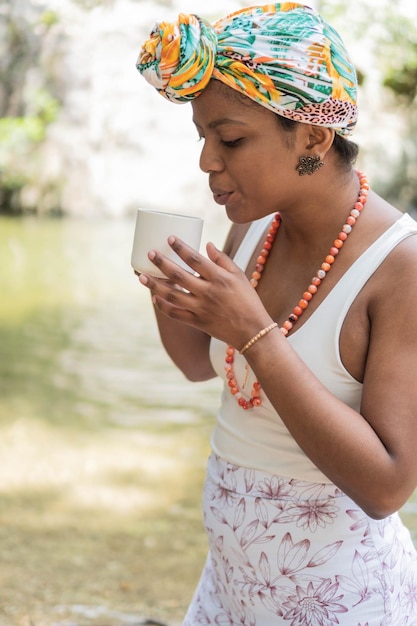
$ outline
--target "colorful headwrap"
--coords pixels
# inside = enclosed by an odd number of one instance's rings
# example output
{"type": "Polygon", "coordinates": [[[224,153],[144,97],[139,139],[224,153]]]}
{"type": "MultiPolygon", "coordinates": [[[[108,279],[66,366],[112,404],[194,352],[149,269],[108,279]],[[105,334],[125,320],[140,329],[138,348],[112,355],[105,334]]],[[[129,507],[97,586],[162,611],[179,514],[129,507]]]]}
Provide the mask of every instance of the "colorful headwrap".
{"type": "Polygon", "coordinates": [[[357,118],[356,94],[357,90],[356,72],[338,33],[312,8],[292,1],[240,9],[211,25],[199,16],[180,14],[176,23],[161,22],[156,24],[140,53],[137,65],[139,71],[165,98],[178,103],[190,101],[202,93],[211,78],[216,79],[280,115],[293,120],[332,128],[341,135],[349,135],[355,126],[357,118]]]}

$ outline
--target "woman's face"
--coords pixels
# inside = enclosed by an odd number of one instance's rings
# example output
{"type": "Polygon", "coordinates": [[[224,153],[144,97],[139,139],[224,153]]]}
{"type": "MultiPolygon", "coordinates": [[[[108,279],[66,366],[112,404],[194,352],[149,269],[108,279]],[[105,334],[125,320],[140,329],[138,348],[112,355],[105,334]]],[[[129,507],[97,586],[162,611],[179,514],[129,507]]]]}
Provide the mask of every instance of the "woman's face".
{"type": "Polygon", "coordinates": [[[204,140],[200,161],[200,168],[209,175],[209,185],[216,203],[225,206],[229,219],[236,223],[245,223],[282,209],[294,200],[294,187],[298,178],[296,170],[298,159],[296,152],[296,131],[292,132],[285,131],[280,125],[276,114],[238,94],[218,81],[212,80],[203,93],[192,102],[193,119],[200,137],[204,140]]]}

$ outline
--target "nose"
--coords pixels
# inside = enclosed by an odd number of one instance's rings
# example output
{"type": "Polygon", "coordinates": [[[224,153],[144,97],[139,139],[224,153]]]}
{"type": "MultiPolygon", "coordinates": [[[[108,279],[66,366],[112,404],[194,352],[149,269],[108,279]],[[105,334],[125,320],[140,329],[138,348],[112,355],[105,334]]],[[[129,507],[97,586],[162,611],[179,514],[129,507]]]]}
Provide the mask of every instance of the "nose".
{"type": "Polygon", "coordinates": [[[205,141],[201,151],[199,163],[200,169],[205,173],[218,172],[224,170],[224,163],[222,159],[218,153],[215,149],[215,147],[206,140],[205,141]]]}

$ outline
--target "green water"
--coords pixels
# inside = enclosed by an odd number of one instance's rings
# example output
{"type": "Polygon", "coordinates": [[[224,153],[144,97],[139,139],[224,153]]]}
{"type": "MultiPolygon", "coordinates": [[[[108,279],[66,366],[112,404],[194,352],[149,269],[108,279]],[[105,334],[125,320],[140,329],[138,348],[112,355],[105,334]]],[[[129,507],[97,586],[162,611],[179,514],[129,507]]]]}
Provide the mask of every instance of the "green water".
{"type": "Polygon", "coordinates": [[[3,424],[18,417],[46,421],[50,424],[87,428],[103,422],[143,427],[157,419],[173,422],[195,419],[203,412],[198,407],[210,405],[212,385],[192,386],[174,369],[159,345],[147,291],[139,285],[130,267],[130,251],[133,229],[132,220],[87,222],[74,220],[58,220],[54,221],[1,219],[0,224],[0,398],[0,418],[3,424]],[[169,413],[163,418],[163,410],[170,407],[169,413]]]}

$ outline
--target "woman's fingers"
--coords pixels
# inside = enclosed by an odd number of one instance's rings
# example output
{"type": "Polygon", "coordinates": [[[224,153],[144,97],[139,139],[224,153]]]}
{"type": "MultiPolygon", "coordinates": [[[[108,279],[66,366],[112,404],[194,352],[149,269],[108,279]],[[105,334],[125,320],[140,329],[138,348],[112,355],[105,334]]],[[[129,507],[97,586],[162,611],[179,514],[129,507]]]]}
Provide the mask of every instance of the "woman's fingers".
{"type": "Polygon", "coordinates": [[[178,255],[195,273],[182,268],[176,263],[157,251],[151,250],[148,257],[166,277],[166,279],[156,278],[146,274],[141,274],[139,278],[140,282],[151,290],[155,306],[166,315],[190,324],[204,327],[212,316],[212,309],[219,306],[217,302],[213,304],[213,298],[210,294],[216,293],[216,297],[222,297],[221,292],[225,289],[229,292],[226,284],[228,280],[228,272],[221,268],[221,262],[232,270],[237,268],[228,257],[216,249],[212,243],[210,253],[214,260],[208,259],[176,237],[171,237],[168,241],[173,249],[178,255]]]}
{"type": "Polygon", "coordinates": [[[189,272],[157,251],[150,251],[149,258],[168,279],[155,278],[147,274],[139,277],[140,282],[151,290],[155,306],[167,316],[191,325],[220,339],[240,345],[241,341],[239,334],[240,330],[232,321],[238,317],[252,317],[251,311],[263,313],[258,296],[251,287],[244,274],[230,258],[211,243],[207,244],[207,258],[177,238],[173,237],[169,239],[171,246],[178,255],[195,273],[189,272]],[[234,297],[230,298],[232,292],[234,297]]]}
{"type": "Polygon", "coordinates": [[[225,269],[230,272],[236,271],[236,267],[232,261],[212,244],[210,244],[210,254],[212,258],[208,259],[176,237],[170,237],[168,241],[173,250],[178,256],[192,271],[185,269],[164,255],[154,250],[149,251],[148,257],[152,262],[166,277],[169,281],[192,293],[202,288],[202,282],[200,279],[207,281],[212,281],[219,277],[219,273],[218,268],[225,269]]]}
{"type": "MultiPolygon", "coordinates": [[[[207,243],[207,249],[208,259],[202,255],[196,250],[186,244],[179,238],[172,236],[168,240],[171,247],[183,262],[195,272],[193,273],[184,269],[164,255],[154,250],[149,251],[148,257],[169,280],[190,291],[192,285],[196,286],[199,284],[195,280],[195,274],[204,279],[209,280],[213,279],[216,275],[216,266],[233,274],[240,271],[231,259],[224,253],[215,247],[214,243],[207,243]]],[[[139,272],[135,272],[139,277],[139,272]]]]}
{"type": "Polygon", "coordinates": [[[235,273],[238,269],[236,265],[232,259],[222,251],[217,248],[212,242],[208,242],[206,248],[209,259],[219,267],[231,273],[235,273]]]}
{"type": "Polygon", "coordinates": [[[196,273],[201,274],[201,267],[208,261],[199,252],[185,243],[180,239],[176,237],[172,236],[168,238],[168,242],[170,246],[174,251],[187,265],[193,269],[196,273]]]}
{"type": "Polygon", "coordinates": [[[170,280],[154,277],[149,275],[141,274],[138,280],[152,292],[152,300],[154,304],[161,312],[170,317],[189,324],[195,325],[195,313],[191,310],[192,298],[190,292],[185,290],[170,280]]]}

